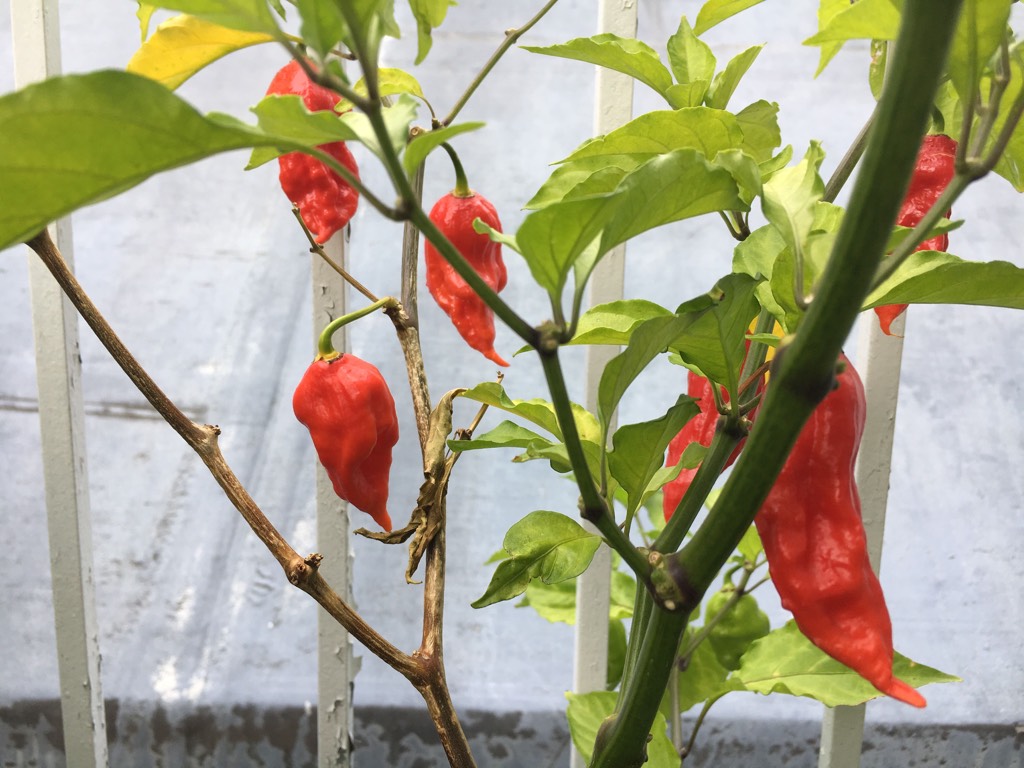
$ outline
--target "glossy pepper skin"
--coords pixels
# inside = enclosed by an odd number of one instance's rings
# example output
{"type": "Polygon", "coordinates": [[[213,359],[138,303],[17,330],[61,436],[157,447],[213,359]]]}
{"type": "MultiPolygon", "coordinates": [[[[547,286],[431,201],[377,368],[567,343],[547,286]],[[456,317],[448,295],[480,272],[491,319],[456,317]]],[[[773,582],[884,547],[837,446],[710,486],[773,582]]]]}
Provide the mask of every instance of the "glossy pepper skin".
{"type": "MultiPolygon", "coordinates": [[[[298,206],[300,215],[318,243],[323,244],[336,232],[344,228],[356,212],[359,196],[357,191],[322,161],[300,152],[292,152],[279,157],[279,179],[282,189],[289,200],[298,206]]],[[[267,91],[268,95],[299,95],[309,111],[332,111],[341,98],[329,90],[312,82],[297,61],[293,60],[276,74],[267,91]]],[[[329,154],[358,178],[358,170],[355,160],[344,142],[334,142],[317,147],[329,154]]]]}
{"type": "MultiPolygon", "coordinates": [[[[502,257],[500,243],[491,241],[489,237],[474,230],[473,221],[478,218],[497,231],[501,232],[501,224],[494,206],[484,197],[471,191],[467,196],[451,192],[442,197],[432,208],[429,217],[487,284],[496,292],[502,291],[507,282],[507,273],[502,257]]],[[[426,286],[439,307],[447,314],[462,337],[470,346],[498,365],[505,366],[509,364],[494,350],[495,332],[493,312],[429,241],[425,241],[426,286]]]]}
{"type": "MultiPolygon", "coordinates": [[[[674,466],[680,459],[684,451],[690,444],[695,442],[705,447],[709,446],[714,436],[719,415],[713,392],[713,383],[689,370],[687,392],[690,397],[697,399],[700,412],[690,420],[669,444],[667,453],[666,466],[674,466]]],[[[666,522],[670,519],[693,480],[699,467],[682,470],[679,475],[663,487],[663,511],[666,522]]],[[[737,458],[742,447],[742,442],[728,459],[726,466],[730,466],[737,458]]],[[[728,395],[723,388],[722,397],[728,402],[728,395]]]]}
{"type": "Polygon", "coordinates": [[[892,675],[893,651],[891,622],[880,584],[870,564],[853,470],[866,417],[865,394],[860,378],[845,356],[840,356],[845,368],[838,374],[837,385],[815,409],[800,434],[775,483],[755,519],[769,565],[770,572],[783,606],[791,612],[803,634],[825,653],[853,669],[884,694],[921,708],[926,702],[916,690],[892,675]]]}
{"type": "Polygon", "coordinates": [[[293,410],[298,420],[308,428],[320,461],[325,468],[339,497],[368,514],[388,532],[393,528],[387,509],[392,451],[399,438],[398,422],[395,403],[385,380],[375,366],[351,354],[343,354],[329,359],[318,358],[309,366],[293,395],[293,410]]]}
{"type": "MultiPolygon", "coordinates": [[[[954,177],[957,142],[948,136],[939,134],[925,136],[920,149],[913,174],[897,220],[898,225],[911,228],[917,226],[954,177]]],[[[907,304],[876,306],[875,311],[879,319],[881,330],[887,335],[891,335],[890,324],[907,308],[907,304]]],[[[915,250],[926,250],[945,251],[948,247],[948,235],[939,235],[921,243],[915,250]]],[[[948,219],[951,211],[945,214],[948,219]]]]}

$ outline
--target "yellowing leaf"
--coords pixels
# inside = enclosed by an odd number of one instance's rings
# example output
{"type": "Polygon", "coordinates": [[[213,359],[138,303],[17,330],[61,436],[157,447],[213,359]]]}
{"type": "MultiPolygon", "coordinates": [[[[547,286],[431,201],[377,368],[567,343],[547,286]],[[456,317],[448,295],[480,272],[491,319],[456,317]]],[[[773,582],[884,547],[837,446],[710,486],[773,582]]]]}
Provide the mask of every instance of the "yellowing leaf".
{"type": "Polygon", "coordinates": [[[139,1],[136,15],[139,20],[140,26],[141,40],[144,42],[148,36],[150,21],[153,14],[157,9],[156,6],[139,1]]]}
{"type": "Polygon", "coordinates": [[[154,80],[174,90],[201,69],[230,53],[249,46],[274,41],[268,34],[235,30],[220,26],[190,15],[178,15],[160,24],[154,34],[147,39],[128,62],[127,70],[154,80]]]}

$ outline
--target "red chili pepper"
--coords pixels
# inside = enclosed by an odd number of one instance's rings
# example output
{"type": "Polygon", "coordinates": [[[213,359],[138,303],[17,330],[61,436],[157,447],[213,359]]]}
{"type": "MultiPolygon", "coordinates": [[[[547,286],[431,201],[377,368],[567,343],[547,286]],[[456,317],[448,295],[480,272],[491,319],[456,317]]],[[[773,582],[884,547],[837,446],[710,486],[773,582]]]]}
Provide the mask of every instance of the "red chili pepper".
{"type": "MultiPolygon", "coordinates": [[[[925,136],[920,149],[911,181],[897,220],[898,225],[911,228],[918,225],[949,184],[953,177],[957,142],[948,136],[939,134],[925,136]]],[[[907,307],[906,303],[874,307],[884,334],[891,335],[890,325],[907,307]]],[[[948,247],[948,235],[938,235],[921,243],[915,250],[926,250],[945,251],[948,247]]],[[[949,218],[951,210],[944,215],[949,218]]]]}
{"type": "MultiPolygon", "coordinates": [[[[282,189],[290,201],[297,205],[304,222],[319,243],[323,244],[335,233],[346,226],[356,211],[359,197],[358,192],[339,175],[322,161],[300,152],[292,152],[279,157],[279,178],[282,189]]],[[[311,81],[297,61],[293,60],[276,74],[266,94],[299,95],[309,111],[333,111],[340,98],[337,94],[311,81]]],[[[317,148],[329,154],[358,178],[358,170],[354,158],[344,142],[324,144],[317,148]]]]}
{"type": "MultiPolygon", "coordinates": [[[[478,218],[498,232],[502,231],[497,211],[489,201],[469,188],[462,167],[454,153],[446,146],[452,156],[457,178],[455,189],[438,200],[429,214],[431,220],[495,293],[503,290],[507,282],[507,273],[501,254],[501,245],[473,229],[473,221],[478,218]]],[[[425,240],[426,285],[439,307],[447,314],[462,337],[471,347],[502,367],[510,365],[494,350],[495,332],[493,312],[429,241],[425,240]]]]}
{"type": "Polygon", "coordinates": [[[853,470],[866,417],[865,394],[860,378],[845,356],[839,357],[845,368],[837,375],[837,385],[815,409],[800,434],[777,479],[755,520],[769,564],[772,580],[786,609],[790,610],[803,634],[825,653],[854,670],[883,693],[920,708],[927,702],[915,689],[892,676],[893,652],[891,622],[880,584],[870,564],[853,470]]]}
{"type": "Polygon", "coordinates": [[[376,367],[349,353],[331,358],[317,357],[307,370],[293,395],[293,410],[298,420],[308,428],[320,461],[325,468],[338,496],[369,515],[388,532],[393,528],[386,508],[389,494],[389,478],[393,448],[399,436],[395,403],[385,380],[376,367]]]}

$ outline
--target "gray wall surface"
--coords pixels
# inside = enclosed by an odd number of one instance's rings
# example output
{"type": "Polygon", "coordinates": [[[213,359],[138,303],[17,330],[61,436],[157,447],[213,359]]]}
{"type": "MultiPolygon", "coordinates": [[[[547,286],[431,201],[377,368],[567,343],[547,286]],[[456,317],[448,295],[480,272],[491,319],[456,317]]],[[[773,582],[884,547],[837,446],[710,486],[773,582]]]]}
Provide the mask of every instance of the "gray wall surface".
{"type": "MultiPolygon", "coordinates": [[[[225,455],[271,519],[299,551],[314,549],[312,445],[291,412],[291,391],[311,358],[307,247],[277,186],[275,163],[243,174],[246,156],[234,153],[166,174],[74,216],[76,269],[87,291],[161,386],[195,418],[221,425],[225,455]]],[[[1021,313],[986,308],[918,306],[909,311],[882,579],[893,619],[896,648],[912,658],[965,678],[962,684],[926,688],[930,707],[919,712],[888,700],[869,706],[868,722],[904,727],[983,724],[1008,728],[1024,720],[1024,618],[1015,556],[1024,542],[1021,313]]],[[[315,704],[315,605],[287,584],[276,564],[230,507],[198,460],[150,409],[85,327],[82,345],[104,694],[133,706],[301,708],[315,704]]],[[[536,508],[575,514],[574,487],[536,463],[511,465],[511,453],[480,452],[459,461],[449,499],[448,675],[456,705],[467,710],[558,717],[571,681],[571,630],[506,603],[477,612],[468,605],[486,588],[490,570],[482,567],[511,524],[536,508]]],[[[25,253],[20,247],[0,253],[0,485],[1,595],[0,712],[18,713],[18,703],[58,697],[25,253]]],[[[522,207],[558,160],[591,135],[593,68],[512,49],[460,116],[488,126],[456,140],[472,184],[495,203],[509,232],[523,217],[522,207]]],[[[736,108],[759,97],[779,102],[783,138],[800,156],[812,138],[824,141],[827,175],[870,113],[866,45],[850,45],[816,81],[817,50],[800,45],[815,29],[813,0],[763,4],[706,35],[721,63],[750,44],[769,43],[731,102],[736,108]]],[[[671,307],[707,289],[729,269],[733,242],[715,219],[666,226],[629,245],[626,293],[671,307]]],[[[434,52],[416,74],[437,110],[445,112],[508,28],[524,22],[542,3],[462,0],[435,38],[434,52]]],[[[405,549],[356,538],[355,587],[359,610],[393,642],[408,650],[419,642],[420,589],[403,583],[405,549]]],[[[65,3],[61,10],[65,71],[124,66],[140,41],[132,3],[65,3]]],[[[1019,249],[1022,202],[1005,181],[992,177],[977,184],[953,213],[967,223],[951,237],[950,251],[968,259],[1024,261],[1019,249]]],[[[389,322],[374,317],[351,329],[352,351],[378,365],[392,386],[403,422],[392,478],[392,516],[399,522],[413,506],[421,473],[403,367],[389,322]]],[[[184,85],[180,93],[200,108],[245,116],[285,58],[277,48],[261,46],[228,57],[184,85]]],[[[424,291],[421,317],[432,395],[493,378],[493,366],[466,346],[424,291]]],[[[350,266],[377,294],[397,293],[401,230],[363,205],[352,224],[350,266]]],[[[815,721],[821,707],[809,700],[739,694],[717,704],[712,721],[815,721]]],[[[358,707],[419,707],[419,696],[376,658],[364,653],[354,695],[358,707]]],[[[679,369],[666,365],[647,373],[619,417],[624,424],[661,415],[684,385],[679,369]]],[[[594,33],[595,10],[586,0],[563,0],[523,42],[544,45],[594,33]]],[[[510,275],[505,297],[524,317],[539,322],[548,315],[546,300],[515,253],[505,252],[510,275]]],[[[700,3],[642,2],[640,37],[661,50],[683,11],[693,20],[700,3]]],[[[534,358],[517,357],[504,382],[513,397],[544,397],[543,377],[534,358]]],[[[0,2],[0,93],[13,88],[8,6],[0,2]]],[[[424,199],[433,200],[453,185],[446,159],[430,160],[424,199]]],[[[410,68],[414,33],[388,46],[388,64],[410,68]]],[[[383,175],[365,152],[357,152],[363,176],[374,189],[385,190],[383,175]]],[[[582,354],[567,352],[573,396],[582,397],[582,354]]],[[[759,593],[777,627],[787,618],[767,587],[759,593]]],[[[654,95],[638,85],[636,112],[660,107],[654,95]]],[[[499,328],[497,348],[506,357],[519,346],[510,332],[499,328]]],[[[467,423],[475,409],[465,403],[456,412],[456,423],[467,423]]]]}

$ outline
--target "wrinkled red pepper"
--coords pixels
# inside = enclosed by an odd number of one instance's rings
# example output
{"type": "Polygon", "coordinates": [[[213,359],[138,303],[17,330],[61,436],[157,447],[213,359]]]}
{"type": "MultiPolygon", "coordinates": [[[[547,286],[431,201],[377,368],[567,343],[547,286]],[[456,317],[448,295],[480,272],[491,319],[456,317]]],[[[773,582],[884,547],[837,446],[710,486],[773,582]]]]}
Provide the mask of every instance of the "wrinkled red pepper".
{"type": "Polygon", "coordinates": [[[865,393],[859,376],[845,356],[839,357],[843,370],[837,375],[837,385],[815,409],[802,430],[775,483],[755,519],[776,589],[804,635],[825,653],[854,670],[884,694],[921,708],[927,703],[918,691],[892,675],[893,651],[891,622],[882,591],[869,559],[859,497],[853,473],[866,415],[865,393]]]}
{"type": "Polygon", "coordinates": [[[385,380],[375,366],[350,354],[319,355],[308,368],[293,396],[293,410],[298,420],[308,428],[320,461],[325,468],[339,497],[368,514],[388,532],[393,528],[387,507],[393,448],[399,439],[398,421],[395,403],[385,380]]]}
{"type": "MultiPolygon", "coordinates": [[[[897,220],[898,225],[912,228],[918,225],[946,188],[954,176],[957,142],[947,135],[925,135],[920,149],[911,181],[897,220]]],[[[887,335],[891,335],[891,323],[908,308],[905,303],[875,307],[881,329],[887,335]]],[[[948,235],[942,234],[922,242],[915,250],[947,251],[948,246],[948,235]]],[[[948,219],[952,211],[947,211],[945,215],[948,219]]]]}
{"type": "MultiPolygon", "coordinates": [[[[497,211],[489,201],[469,188],[463,169],[454,153],[445,145],[451,155],[456,174],[456,188],[438,200],[428,216],[493,291],[500,292],[507,284],[507,272],[501,254],[501,244],[474,230],[473,221],[478,218],[497,232],[502,232],[497,211]]],[[[501,366],[510,365],[494,349],[495,331],[493,312],[429,241],[425,239],[424,246],[427,288],[439,306],[449,317],[464,340],[490,360],[501,366]]]]}
{"type": "MultiPolygon", "coordinates": [[[[336,172],[320,160],[298,151],[279,156],[279,180],[286,197],[297,206],[304,222],[319,244],[323,244],[336,232],[344,228],[356,212],[359,196],[357,191],[336,172]]],[[[333,111],[340,99],[337,94],[311,81],[297,61],[292,60],[276,74],[267,91],[268,95],[299,95],[309,111],[333,111]]],[[[355,160],[345,143],[340,141],[322,145],[317,148],[330,155],[358,179],[359,175],[355,160]]]]}

